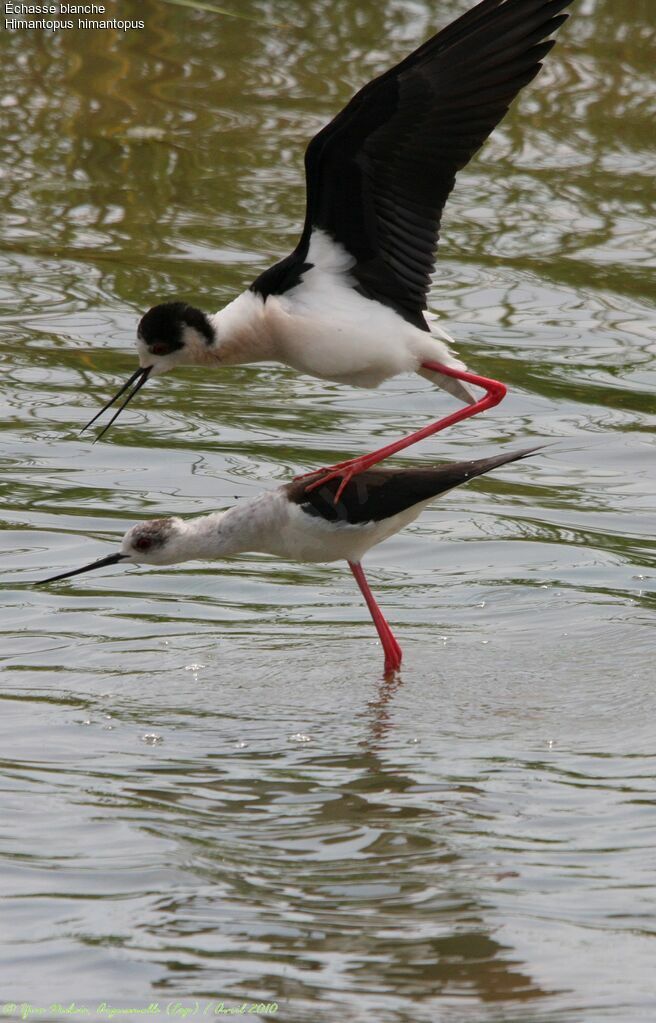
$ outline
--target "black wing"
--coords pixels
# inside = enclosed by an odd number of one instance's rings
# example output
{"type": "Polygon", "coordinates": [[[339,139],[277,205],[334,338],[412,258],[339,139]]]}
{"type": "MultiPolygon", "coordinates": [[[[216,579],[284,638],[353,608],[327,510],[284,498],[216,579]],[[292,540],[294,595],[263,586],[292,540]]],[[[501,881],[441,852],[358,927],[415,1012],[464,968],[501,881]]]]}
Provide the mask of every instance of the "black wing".
{"type": "Polygon", "coordinates": [[[401,512],[423,501],[429,500],[473,478],[505,464],[527,457],[542,447],[538,446],[477,460],[419,468],[374,469],[360,473],[346,486],[338,503],[333,502],[340,483],[340,478],[331,480],[323,486],[308,492],[314,476],[287,485],[287,496],[291,502],[299,505],[305,513],[333,522],[356,524],[383,520],[401,512]]]}
{"type": "Polygon", "coordinates": [[[503,117],[518,92],[537,74],[554,40],[545,41],[568,17],[559,14],[572,0],[485,0],[423,44],[400,63],[363,87],[337,116],[312,139],[305,153],[307,204],[303,235],[294,253],[259,277],[252,287],[263,294],[280,293],[297,283],[304,269],[312,227],[320,228],[342,244],[357,261],[352,271],[361,292],[390,306],[415,325],[427,330],[423,315],[434,261],[443,207],[454,185],[456,172],[468,162],[503,117]]]}

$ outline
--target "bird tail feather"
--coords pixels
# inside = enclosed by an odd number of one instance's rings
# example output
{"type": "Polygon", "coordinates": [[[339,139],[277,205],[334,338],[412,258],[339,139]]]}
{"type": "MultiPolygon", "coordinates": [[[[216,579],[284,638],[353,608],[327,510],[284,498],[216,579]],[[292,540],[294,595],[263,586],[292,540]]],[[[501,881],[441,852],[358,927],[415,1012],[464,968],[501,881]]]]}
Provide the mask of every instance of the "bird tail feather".
{"type": "MultiPolygon", "coordinates": [[[[474,404],[477,399],[469,387],[458,379],[421,367],[418,372],[423,377],[443,390],[460,400],[465,404],[474,404]]],[[[426,313],[425,317],[429,322],[430,333],[451,345],[457,344],[453,339],[436,321],[438,316],[434,313],[426,313]]],[[[452,357],[445,363],[456,368],[466,369],[465,363],[452,357]]]]}

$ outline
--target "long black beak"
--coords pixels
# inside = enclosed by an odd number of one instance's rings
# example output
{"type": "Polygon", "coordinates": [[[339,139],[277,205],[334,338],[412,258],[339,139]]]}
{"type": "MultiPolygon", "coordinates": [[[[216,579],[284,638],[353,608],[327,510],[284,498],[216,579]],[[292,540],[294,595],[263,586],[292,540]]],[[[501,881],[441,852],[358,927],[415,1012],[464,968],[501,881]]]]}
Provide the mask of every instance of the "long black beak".
{"type": "Polygon", "coordinates": [[[42,585],[67,578],[99,568],[115,564],[129,556],[119,553],[107,556],[81,568],[54,576],[38,582],[34,585],[42,585]]]}
{"type": "Polygon", "coordinates": [[[136,381],[136,385],[112,417],[109,422],[97,436],[94,441],[94,443],[101,438],[115,421],[121,412],[128,404],[145,383],[149,376],[153,367],[139,367],[119,390],[83,428],[80,432],[84,432],[90,426],[123,395],[126,390],[136,381]]]}

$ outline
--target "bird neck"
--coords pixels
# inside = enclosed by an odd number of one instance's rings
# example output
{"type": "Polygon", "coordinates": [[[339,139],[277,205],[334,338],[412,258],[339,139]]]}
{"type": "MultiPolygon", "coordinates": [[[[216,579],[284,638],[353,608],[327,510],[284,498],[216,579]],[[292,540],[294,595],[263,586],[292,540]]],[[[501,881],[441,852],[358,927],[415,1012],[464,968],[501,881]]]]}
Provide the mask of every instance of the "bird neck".
{"type": "Polygon", "coordinates": [[[268,326],[264,301],[261,296],[251,291],[245,291],[224,308],[208,318],[215,332],[215,340],[213,344],[206,347],[202,361],[207,364],[236,365],[268,361],[276,358],[275,344],[268,326]]]}
{"type": "Polygon", "coordinates": [[[286,504],[276,491],[262,494],[252,500],[244,501],[224,512],[216,512],[187,521],[179,545],[180,561],[217,559],[249,551],[269,552],[272,538],[277,535],[284,519],[286,504]]]}

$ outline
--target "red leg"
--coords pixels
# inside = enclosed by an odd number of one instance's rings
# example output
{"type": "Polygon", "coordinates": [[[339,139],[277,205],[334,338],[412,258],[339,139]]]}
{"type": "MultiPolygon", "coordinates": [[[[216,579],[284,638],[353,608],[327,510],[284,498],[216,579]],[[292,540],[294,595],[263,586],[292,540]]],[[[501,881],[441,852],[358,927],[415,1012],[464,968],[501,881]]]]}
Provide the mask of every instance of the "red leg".
{"type": "Polygon", "coordinates": [[[382,644],[385,656],[385,662],[384,667],[386,672],[396,671],[400,668],[402,657],[402,650],[395,638],[390,627],[378,605],[370,588],[360,562],[348,562],[348,563],[367,604],[382,644]]]}
{"type": "MultiPolygon", "coordinates": [[[[433,361],[424,361],[421,367],[482,387],[486,392],[485,396],[474,403],[464,407],[438,421],[419,430],[370,454],[340,463],[322,470],[317,480],[307,486],[308,491],[325,484],[328,480],[338,477],[343,478],[335,496],[335,504],[339,499],[342,492],[354,476],[396,453],[458,422],[476,415],[500,403],[507,392],[505,385],[500,382],[465,371],[451,368],[433,361]]],[[[314,475],[316,471],[306,475],[314,475]]]]}

